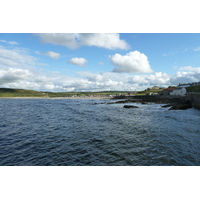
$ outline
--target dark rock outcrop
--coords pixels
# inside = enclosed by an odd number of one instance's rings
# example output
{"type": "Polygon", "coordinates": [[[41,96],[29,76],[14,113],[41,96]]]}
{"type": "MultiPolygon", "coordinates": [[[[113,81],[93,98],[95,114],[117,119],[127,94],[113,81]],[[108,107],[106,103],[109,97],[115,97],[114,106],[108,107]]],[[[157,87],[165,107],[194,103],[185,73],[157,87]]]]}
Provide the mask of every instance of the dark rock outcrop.
{"type": "Polygon", "coordinates": [[[138,108],[138,106],[126,105],[122,106],[125,108],[138,108]]]}
{"type": "Polygon", "coordinates": [[[192,105],[190,104],[178,104],[180,105],[175,105],[170,108],[169,110],[182,110],[192,108],[192,105]]]}
{"type": "Polygon", "coordinates": [[[169,104],[168,104],[161,107],[165,108],[173,106],[169,104]]]}
{"type": "Polygon", "coordinates": [[[171,105],[172,107],[168,110],[183,110],[188,109],[193,107],[192,104],[193,103],[189,100],[184,100],[186,101],[182,101],[175,103],[177,104],[173,104],[171,105]]]}

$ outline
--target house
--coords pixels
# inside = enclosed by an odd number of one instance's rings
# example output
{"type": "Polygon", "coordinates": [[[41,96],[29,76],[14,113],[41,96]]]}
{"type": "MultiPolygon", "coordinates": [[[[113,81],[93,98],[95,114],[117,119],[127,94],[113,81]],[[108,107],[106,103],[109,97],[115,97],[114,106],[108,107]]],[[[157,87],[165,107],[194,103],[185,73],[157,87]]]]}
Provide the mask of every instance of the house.
{"type": "Polygon", "coordinates": [[[200,82],[193,82],[191,85],[191,86],[195,86],[200,85],[200,82]]]}
{"type": "Polygon", "coordinates": [[[147,92],[146,95],[147,96],[158,95],[158,93],[151,92],[147,92]]]}
{"type": "Polygon", "coordinates": [[[170,94],[171,95],[184,96],[185,96],[187,92],[185,88],[186,87],[176,87],[178,88],[173,88],[175,89],[171,91],[170,94]]]}
{"type": "Polygon", "coordinates": [[[169,95],[170,95],[170,93],[176,88],[167,88],[163,90],[160,94],[161,95],[166,95],[164,96],[169,95]]]}
{"type": "Polygon", "coordinates": [[[161,89],[157,86],[154,86],[153,85],[152,90],[158,90],[161,89]]]}
{"type": "Polygon", "coordinates": [[[161,95],[172,95],[181,96],[185,96],[187,92],[185,88],[183,87],[178,87],[176,88],[170,88],[164,89],[161,93],[161,95]]]}
{"type": "Polygon", "coordinates": [[[189,83],[187,84],[179,84],[178,87],[183,87],[181,88],[189,87],[192,85],[189,83]]]}
{"type": "Polygon", "coordinates": [[[200,82],[193,82],[191,83],[183,84],[179,84],[178,87],[188,87],[200,85],[200,82]]]}

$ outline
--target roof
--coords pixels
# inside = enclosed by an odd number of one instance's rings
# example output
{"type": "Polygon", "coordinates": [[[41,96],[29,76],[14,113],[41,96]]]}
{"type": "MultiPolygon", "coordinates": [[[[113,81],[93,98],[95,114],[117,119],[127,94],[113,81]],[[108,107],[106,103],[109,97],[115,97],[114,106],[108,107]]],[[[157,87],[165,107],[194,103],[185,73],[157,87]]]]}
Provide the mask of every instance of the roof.
{"type": "Polygon", "coordinates": [[[165,90],[170,91],[171,91],[175,89],[176,88],[167,88],[163,90],[167,91],[165,90]]]}

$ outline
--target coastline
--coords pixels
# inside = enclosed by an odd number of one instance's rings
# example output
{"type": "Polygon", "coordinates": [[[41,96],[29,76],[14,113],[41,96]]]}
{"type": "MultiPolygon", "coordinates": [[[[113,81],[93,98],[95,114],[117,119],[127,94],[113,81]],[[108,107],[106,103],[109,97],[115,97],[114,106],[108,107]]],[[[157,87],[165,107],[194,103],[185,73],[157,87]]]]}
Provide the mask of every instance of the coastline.
{"type": "Polygon", "coordinates": [[[112,99],[112,97],[0,97],[0,99],[112,99]]]}
{"type": "Polygon", "coordinates": [[[185,109],[193,107],[197,109],[200,109],[200,95],[196,95],[192,94],[194,95],[181,97],[179,96],[128,96],[130,97],[124,96],[111,97],[105,96],[92,96],[76,97],[78,96],[72,97],[46,97],[48,96],[40,97],[0,97],[0,99],[75,99],[73,100],[82,99],[103,99],[118,100],[122,100],[124,101],[113,102],[113,104],[116,103],[129,103],[138,102],[143,104],[147,104],[148,102],[162,104],[167,104],[166,107],[173,106],[175,110],[176,109],[185,109]]]}

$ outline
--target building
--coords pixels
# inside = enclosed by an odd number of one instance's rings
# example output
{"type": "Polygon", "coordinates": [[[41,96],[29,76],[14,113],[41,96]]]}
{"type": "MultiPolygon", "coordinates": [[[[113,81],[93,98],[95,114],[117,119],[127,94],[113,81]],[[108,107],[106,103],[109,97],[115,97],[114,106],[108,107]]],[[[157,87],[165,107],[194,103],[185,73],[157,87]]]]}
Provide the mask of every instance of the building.
{"type": "Polygon", "coordinates": [[[153,85],[152,90],[158,90],[161,89],[157,86],[154,86],[153,85]]]}
{"type": "Polygon", "coordinates": [[[185,88],[186,87],[176,87],[178,88],[174,88],[170,93],[170,95],[183,96],[185,96],[187,92],[185,88]]]}
{"type": "Polygon", "coordinates": [[[200,82],[193,82],[191,83],[183,84],[179,84],[178,87],[188,87],[200,85],[200,82]]]}
{"type": "Polygon", "coordinates": [[[161,95],[165,95],[165,96],[169,95],[176,96],[185,96],[187,93],[187,89],[186,91],[185,87],[179,87],[175,88],[170,88],[164,89],[161,93],[161,95]]]}
{"type": "Polygon", "coordinates": [[[160,94],[161,95],[166,95],[164,96],[169,95],[170,95],[170,93],[176,88],[167,88],[163,90],[160,94]]]}

